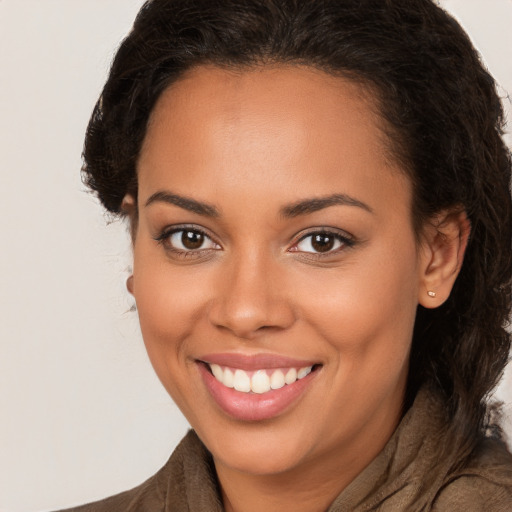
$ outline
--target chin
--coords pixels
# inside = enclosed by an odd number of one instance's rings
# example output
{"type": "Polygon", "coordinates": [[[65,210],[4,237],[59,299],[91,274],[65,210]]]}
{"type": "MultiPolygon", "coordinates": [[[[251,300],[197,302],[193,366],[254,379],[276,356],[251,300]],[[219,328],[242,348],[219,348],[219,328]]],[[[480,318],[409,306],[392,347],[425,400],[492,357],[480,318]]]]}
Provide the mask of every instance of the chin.
{"type": "Polygon", "coordinates": [[[298,453],[291,453],[287,450],[283,450],[282,447],[267,447],[263,449],[254,449],[248,450],[242,446],[238,449],[231,447],[227,450],[223,450],[218,454],[213,454],[214,460],[216,465],[221,464],[235,471],[242,473],[260,476],[268,476],[280,474],[288,472],[301,465],[301,460],[298,453]]]}
{"type": "Polygon", "coordinates": [[[282,425],[278,426],[270,422],[263,422],[256,424],[244,425],[222,429],[223,433],[215,432],[207,428],[207,435],[202,435],[201,431],[195,430],[203,442],[212,454],[216,465],[220,464],[238,472],[255,475],[275,475],[292,470],[306,461],[311,448],[306,437],[289,435],[294,430],[282,425]]]}

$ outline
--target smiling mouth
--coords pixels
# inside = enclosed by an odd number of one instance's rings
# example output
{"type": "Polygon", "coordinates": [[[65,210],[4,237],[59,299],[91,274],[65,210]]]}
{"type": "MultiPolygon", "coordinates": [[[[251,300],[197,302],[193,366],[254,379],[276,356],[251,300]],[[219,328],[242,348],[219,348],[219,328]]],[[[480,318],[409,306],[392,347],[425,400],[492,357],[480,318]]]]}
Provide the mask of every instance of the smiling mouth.
{"type": "Polygon", "coordinates": [[[244,421],[254,421],[271,419],[284,413],[303,396],[312,384],[318,371],[324,365],[310,361],[302,361],[271,355],[246,356],[233,354],[215,354],[196,360],[200,374],[207,389],[218,406],[226,413],[233,418],[244,421]]]}
{"type": "Polygon", "coordinates": [[[246,371],[242,369],[223,367],[217,364],[205,363],[216,380],[228,388],[232,388],[239,392],[248,393],[264,394],[272,390],[276,390],[292,384],[308,375],[315,369],[317,365],[298,368],[260,369],[253,371],[246,371]]]}

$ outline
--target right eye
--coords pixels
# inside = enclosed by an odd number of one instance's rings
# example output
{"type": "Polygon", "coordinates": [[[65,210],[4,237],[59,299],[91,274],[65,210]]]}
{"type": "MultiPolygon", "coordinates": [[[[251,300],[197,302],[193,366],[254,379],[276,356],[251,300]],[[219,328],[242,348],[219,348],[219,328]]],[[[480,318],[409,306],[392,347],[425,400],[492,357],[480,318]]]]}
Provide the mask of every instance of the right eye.
{"type": "Polygon", "coordinates": [[[200,252],[207,250],[216,250],[220,249],[220,246],[201,230],[193,228],[176,228],[165,232],[156,239],[164,245],[166,249],[179,254],[200,252]]]}

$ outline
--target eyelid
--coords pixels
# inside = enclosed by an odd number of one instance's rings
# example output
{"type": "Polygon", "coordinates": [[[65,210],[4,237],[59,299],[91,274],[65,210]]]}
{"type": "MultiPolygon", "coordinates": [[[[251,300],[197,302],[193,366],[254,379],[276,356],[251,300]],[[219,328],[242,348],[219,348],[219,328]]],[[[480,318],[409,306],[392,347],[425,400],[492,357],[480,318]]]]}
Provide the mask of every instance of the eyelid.
{"type": "Polygon", "coordinates": [[[327,227],[315,227],[301,232],[296,236],[292,246],[289,250],[292,252],[300,253],[303,255],[311,255],[312,258],[332,256],[346,249],[355,246],[356,240],[354,236],[344,231],[337,228],[327,227]],[[295,249],[299,243],[315,234],[324,234],[333,236],[340,241],[342,245],[339,248],[322,253],[323,252],[316,252],[302,251],[295,249]]]}
{"type": "Polygon", "coordinates": [[[153,237],[155,241],[162,245],[169,252],[176,254],[186,255],[189,257],[193,255],[199,255],[207,251],[218,250],[222,248],[215,238],[204,228],[194,224],[180,224],[178,225],[172,225],[162,228],[157,236],[153,237]],[[182,231],[191,231],[199,233],[210,240],[214,244],[218,247],[215,248],[195,249],[183,250],[170,246],[170,244],[166,243],[172,235],[182,231]]]}
{"type": "MultiPolygon", "coordinates": [[[[191,257],[198,256],[207,252],[221,250],[222,246],[216,239],[214,235],[210,234],[209,230],[195,224],[179,224],[177,225],[170,225],[162,228],[157,236],[153,237],[155,241],[164,246],[165,250],[176,255],[191,257]],[[175,233],[188,230],[202,234],[218,247],[213,248],[180,250],[165,242],[175,233]]],[[[333,256],[355,245],[357,241],[354,236],[345,231],[338,228],[328,227],[314,227],[302,231],[295,236],[292,245],[287,251],[299,253],[305,257],[318,258],[333,256]],[[322,234],[331,235],[341,242],[341,246],[335,249],[324,252],[302,251],[296,248],[299,243],[316,234],[322,234]]]]}

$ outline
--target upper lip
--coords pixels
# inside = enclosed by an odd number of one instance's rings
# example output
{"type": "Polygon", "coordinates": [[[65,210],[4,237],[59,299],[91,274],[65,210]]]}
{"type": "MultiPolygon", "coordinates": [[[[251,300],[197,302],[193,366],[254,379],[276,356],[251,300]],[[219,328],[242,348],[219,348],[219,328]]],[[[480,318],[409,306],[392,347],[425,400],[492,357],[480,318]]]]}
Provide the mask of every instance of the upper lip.
{"type": "Polygon", "coordinates": [[[207,363],[239,369],[247,371],[254,371],[260,369],[295,368],[302,368],[312,366],[319,364],[318,361],[302,360],[274,354],[264,353],[251,355],[247,355],[236,353],[216,353],[202,356],[197,360],[207,363]]]}

